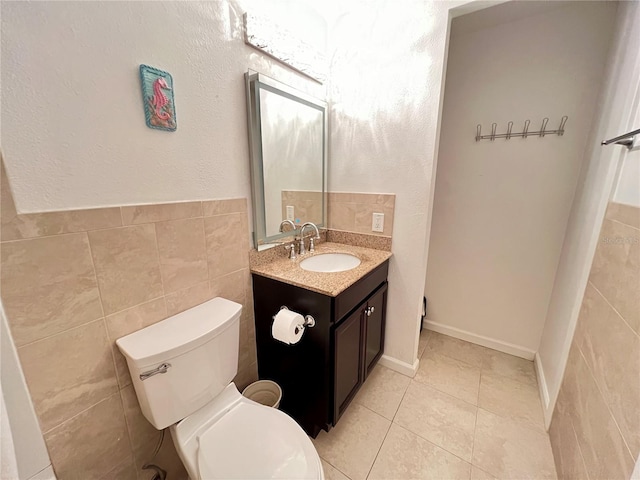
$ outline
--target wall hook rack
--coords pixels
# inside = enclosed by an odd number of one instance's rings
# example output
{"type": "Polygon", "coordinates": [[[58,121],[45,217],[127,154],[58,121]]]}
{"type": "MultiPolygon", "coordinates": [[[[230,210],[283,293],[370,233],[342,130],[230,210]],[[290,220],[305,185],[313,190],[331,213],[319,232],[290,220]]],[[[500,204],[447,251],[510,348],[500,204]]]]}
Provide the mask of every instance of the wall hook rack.
{"type": "Polygon", "coordinates": [[[506,133],[496,134],[497,123],[492,123],[491,128],[491,134],[487,135],[482,135],[481,128],[481,124],[478,124],[475,138],[476,142],[483,140],[489,140],[493,141],[497,138],[505,138],[507,141],[513,137],[527,138],[529,136],[536,136],[543,137],[547,135],[554,135],[562,136],[565,130],[565,126],[569,116],[563,116],[557,130],[546,130],[549,118],[545,117],[542,122],[540,129],[536,131],[529,132],[530,120],[526,120],[522,132],[512,133],[513,121],[508,122],[506,133]]]}

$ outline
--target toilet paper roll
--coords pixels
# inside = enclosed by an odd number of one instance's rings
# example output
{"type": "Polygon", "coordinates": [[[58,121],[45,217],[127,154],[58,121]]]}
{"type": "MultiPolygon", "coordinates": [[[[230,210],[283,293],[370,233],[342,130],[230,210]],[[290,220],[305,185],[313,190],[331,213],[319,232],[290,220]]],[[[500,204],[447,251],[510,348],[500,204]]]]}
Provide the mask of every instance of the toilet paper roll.
{"type": "Polygon", "coordinates": [[[294,344],[301,340],[304,330],[304,319],[301,314],[285,309],[281,309],[274,317],[274,321],[272,327],[272,335],[275,339],[287,344],[294,344]]]}

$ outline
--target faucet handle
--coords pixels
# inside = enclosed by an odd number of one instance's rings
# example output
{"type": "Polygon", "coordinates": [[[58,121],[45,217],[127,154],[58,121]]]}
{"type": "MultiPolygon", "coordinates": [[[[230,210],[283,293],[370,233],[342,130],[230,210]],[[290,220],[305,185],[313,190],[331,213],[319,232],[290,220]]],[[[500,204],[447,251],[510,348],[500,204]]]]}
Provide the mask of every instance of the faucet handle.
{"type": "Polygon", "coordinates": [[[284,246],[285,249],[289,251],[289,259],[294,260],[296,259],[296,250],[295,239],[293,242],[289,244],[284,246]]]}
{"type": "Polygon", "coordinates": [[[315,247],[314,242],[315,238],[319,238],[311,236],[309,240],[309,245],[308,252],[312,253],[315,252],[315,247]]]}

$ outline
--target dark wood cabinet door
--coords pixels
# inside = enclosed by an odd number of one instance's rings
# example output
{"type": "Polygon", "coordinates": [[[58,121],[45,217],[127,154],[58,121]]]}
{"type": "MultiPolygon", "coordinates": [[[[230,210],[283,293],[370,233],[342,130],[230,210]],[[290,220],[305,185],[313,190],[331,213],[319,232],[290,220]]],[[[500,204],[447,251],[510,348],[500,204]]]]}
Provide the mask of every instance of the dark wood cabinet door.
{"type": "Polygon", "coordinates": [[[363,316],[365,327],[364,356],[364,377],[366,378],[383,352],[384,344],[384,330],[386,303],[387,284],[385,283],[368,301],[363,316]]]}
{"type": "Polygon", "coordinates": [[[362,309],[357,309],[334,329],[335,364],[334,426],[359,388],[363,380],[362,375],[362,309]]]}

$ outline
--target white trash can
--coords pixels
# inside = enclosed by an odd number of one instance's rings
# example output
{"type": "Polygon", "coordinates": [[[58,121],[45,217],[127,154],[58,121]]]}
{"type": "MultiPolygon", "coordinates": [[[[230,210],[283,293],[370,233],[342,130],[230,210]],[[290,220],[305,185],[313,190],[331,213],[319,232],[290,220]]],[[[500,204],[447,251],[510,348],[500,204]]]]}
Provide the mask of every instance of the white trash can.
{"type": "Polygon", "coordinates": [[[269,407],[278,408],[282,397],[282,390],[278,384],[270,380],[259,380],[249,385],[243,390],[242,395],[256,402],[269,407]]]}

